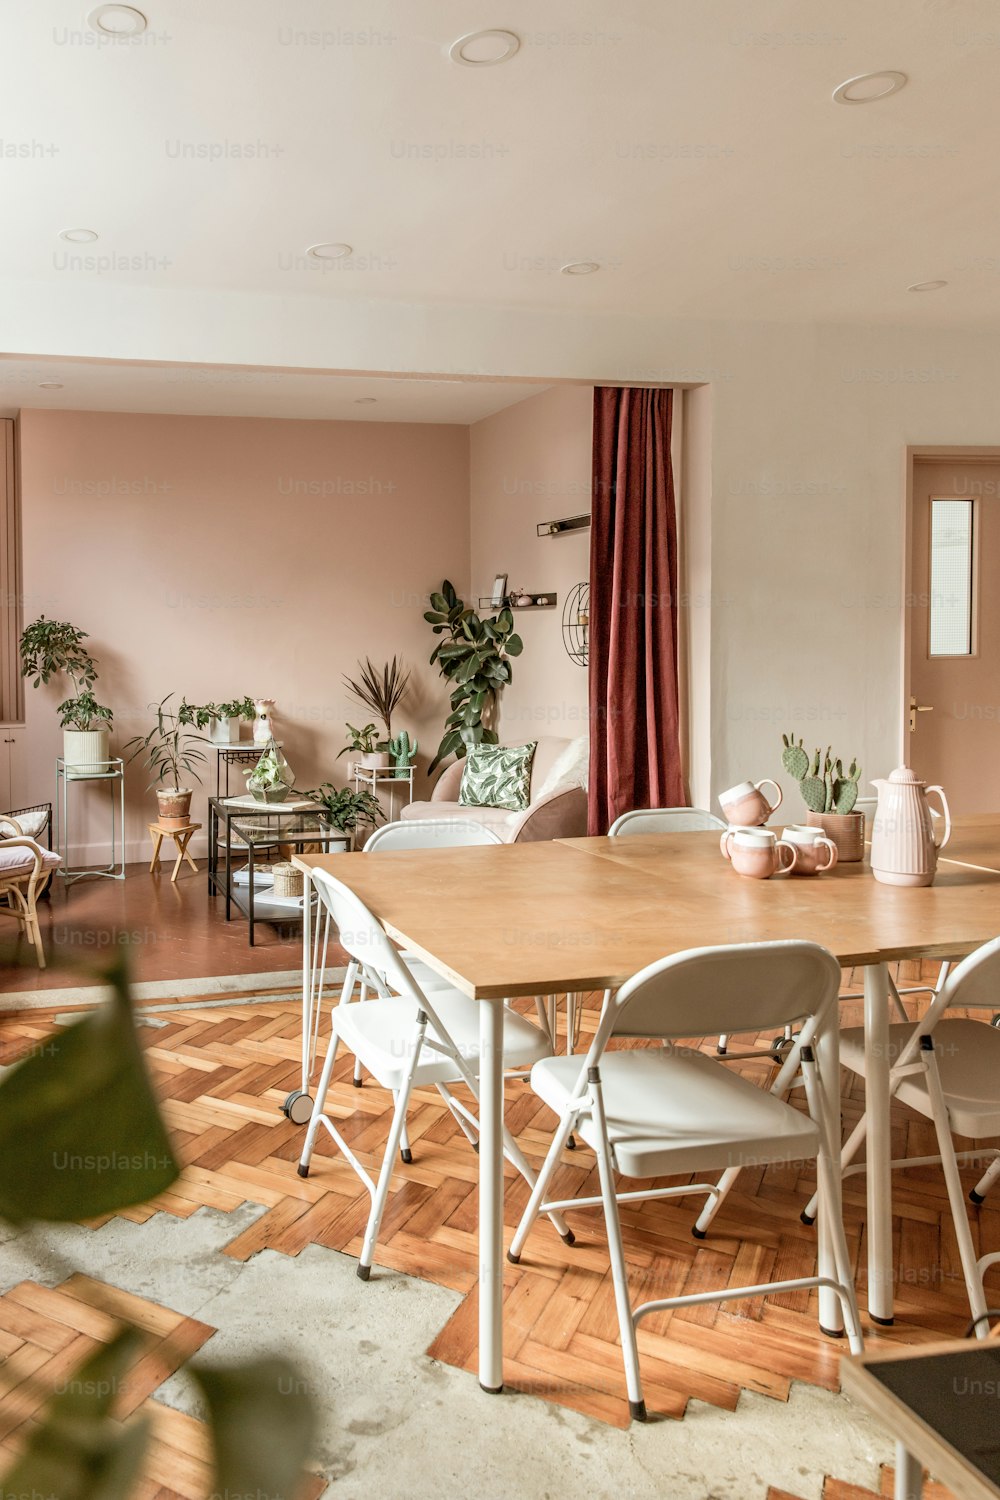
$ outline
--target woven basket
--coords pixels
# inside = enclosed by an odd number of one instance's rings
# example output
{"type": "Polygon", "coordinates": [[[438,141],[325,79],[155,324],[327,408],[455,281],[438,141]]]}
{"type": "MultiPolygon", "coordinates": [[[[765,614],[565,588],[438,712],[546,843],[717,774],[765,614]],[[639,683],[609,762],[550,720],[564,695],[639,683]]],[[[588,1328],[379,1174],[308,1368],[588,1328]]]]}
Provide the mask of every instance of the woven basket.
{"type": "Polygon", "coordinates": [[[282,862],[272,865],[274,895],[284,897],[297,897],[302,895],[304,891],[304,873],[289,862],[282,862]]]}

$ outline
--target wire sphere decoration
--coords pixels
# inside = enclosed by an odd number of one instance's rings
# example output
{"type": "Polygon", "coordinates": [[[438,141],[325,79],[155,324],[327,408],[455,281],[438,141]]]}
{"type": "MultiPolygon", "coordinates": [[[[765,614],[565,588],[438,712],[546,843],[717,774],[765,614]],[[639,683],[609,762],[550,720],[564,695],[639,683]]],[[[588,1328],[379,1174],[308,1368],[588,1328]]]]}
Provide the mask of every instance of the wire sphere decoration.
{"type": "Polygon", "coordinates": [[[562,618],[562,632],[565,649],[570,659],[583,666],[587,665],[589,658],[589,612],[590,590],[589,581],[576,584],[568,593],[564,603],[562,618]]]}

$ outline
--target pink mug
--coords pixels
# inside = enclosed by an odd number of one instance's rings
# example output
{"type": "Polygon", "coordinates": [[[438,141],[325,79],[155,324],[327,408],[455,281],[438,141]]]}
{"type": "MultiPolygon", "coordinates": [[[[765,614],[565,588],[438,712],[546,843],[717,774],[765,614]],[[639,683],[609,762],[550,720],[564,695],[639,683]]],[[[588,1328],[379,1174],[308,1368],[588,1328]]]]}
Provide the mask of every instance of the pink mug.
{"type": "Polygon", "coordinates": [[[827,872],[833,869],[838,861],[838,851],[835,843],[818,828],[805,825],[793,825],[784,829],[782,839],[792,845],[797,853],[792,873],[804,876],[827,872]]]}
{"type": "Polygon", "coordinates": [[[777,838],[773,831],[758,826],[730,827],[722,837],[722,852],[739,874],[748,878],[767,879],[776,874],[790,872],[796,864],[797,851],[795,846],[777,838]]]}
{"type": "Polygon", "coordinates": [[[781,803],[783,794],[778,784],[768,777],[758,783],[747,781],[738,784],[720,794],[719,801],[729,824],[742,826],[763,825],[781,803]],[[777,797],[772,803],[763,794],[761,789],[766,784],[774,788],[777,797]]]}

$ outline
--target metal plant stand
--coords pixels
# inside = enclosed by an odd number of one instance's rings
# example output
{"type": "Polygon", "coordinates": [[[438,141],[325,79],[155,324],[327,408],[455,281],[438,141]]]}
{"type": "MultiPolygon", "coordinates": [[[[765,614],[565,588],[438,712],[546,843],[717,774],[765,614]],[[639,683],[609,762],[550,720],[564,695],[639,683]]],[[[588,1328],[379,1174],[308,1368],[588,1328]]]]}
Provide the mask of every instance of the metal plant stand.
{"type": "Polygon", "coordinates": [[[366,767],[354,762],[352,772],[356,793],[363,785],[375,796],[380,789],[388,791],[389,809],[389,821],[396,821],[396,789],[400,789],[402,805],[402,794],[405,790],[407,804],[413,802],[413,785],[415,766],[411,765],[404,767],[366,767]]]}
{"type": "Polygon", "coordinates": [[[120,756],[91,763],[103,769],[85,770],[67,766],[61,755],[57,760],[56,819],[56,848],[63,861],[55,873],[69,884],[88,876],[123,880],[125,876],[125,854],[124,839],[125,817],[124,761],[120,756]],[[111,817],[111,863],[103,868],[69,868],[69,788],[95,782],[109,784],[111,789],[110,805],[111,817]]]}

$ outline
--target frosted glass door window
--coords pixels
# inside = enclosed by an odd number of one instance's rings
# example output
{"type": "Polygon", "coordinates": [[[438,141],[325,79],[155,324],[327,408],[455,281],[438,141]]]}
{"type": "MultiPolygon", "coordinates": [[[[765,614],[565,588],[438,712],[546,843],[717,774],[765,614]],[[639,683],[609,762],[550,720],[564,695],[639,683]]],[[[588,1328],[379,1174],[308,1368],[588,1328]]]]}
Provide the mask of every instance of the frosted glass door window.
{"type": "Polygon", "coordinates": [[[967,656],[973,653],[974,518],[972,501],[931,498],[930,631],[930,656],[967,656]]]}

